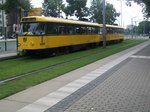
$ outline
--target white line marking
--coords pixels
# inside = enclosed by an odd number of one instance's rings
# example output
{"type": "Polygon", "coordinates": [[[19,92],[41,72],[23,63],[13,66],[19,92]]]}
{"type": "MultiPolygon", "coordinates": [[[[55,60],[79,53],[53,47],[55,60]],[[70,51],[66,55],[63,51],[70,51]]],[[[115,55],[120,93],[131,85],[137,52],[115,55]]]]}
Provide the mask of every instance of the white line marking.
{"type": "Polygon", "coordinates": [[[150,56],[140,56],[134,55],[129,57],[134,58],[145,59],[150,59],[150,56]]]}

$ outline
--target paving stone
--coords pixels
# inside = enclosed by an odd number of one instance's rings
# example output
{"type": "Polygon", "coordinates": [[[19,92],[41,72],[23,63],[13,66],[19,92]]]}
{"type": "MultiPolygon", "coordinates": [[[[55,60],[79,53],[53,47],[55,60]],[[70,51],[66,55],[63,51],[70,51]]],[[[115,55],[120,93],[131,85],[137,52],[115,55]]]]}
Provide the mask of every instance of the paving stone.
{"type": "MultiPolygon", "coordinates": [[[[56,111],[52,111],[56,109],[58,112],[61,107],[63,112],[150,112],[150,66],[149,68],[150,63],[150,59],[142,59],[130,58],[103,74],[99,77],[90,83],[68,97],[68,98],[64,99],[64,102],[62,101],[54,106],[54,107],[50,108],[47,112],[54,112],[56,111]],[[67,106],[66,104],[67,101],[67,106]]],[[[145,50],[150,52],[150,51],[150,50],[145,50]]],[[[144,51],[141,52],[144,53],[144,51]]],[[[141,53],[140,51],[139,54],[141,53]]]]}
{"type": "MultiPolygon", "coordinates": [[[[150,64],[150,60],[132,59],[128,64],[123,67],[118,71],[117,71],[110,77],[104,82],[98,86],[86,95],[79,100],[66,110],[67,111],[68,111],[76,105],[76,109],[80,112],[80,107],[81,103],[83,108],[85,106],[90,107],[94,103],[93,108],[95,112],[103,111],[118,112],[150,112],[150,106],[147,104],[150,104],[150,75],[150,71],[147,66],[149,66],[150,64]],[[141,69],[142,67],[142,71],[141,69]]],[[[87,109],[86,107],[85,112],[87,112],[88,111],[88,107],[87,109]]],[[[91,111],[89,111],[89,112],[93,112],[91,111]]]]}

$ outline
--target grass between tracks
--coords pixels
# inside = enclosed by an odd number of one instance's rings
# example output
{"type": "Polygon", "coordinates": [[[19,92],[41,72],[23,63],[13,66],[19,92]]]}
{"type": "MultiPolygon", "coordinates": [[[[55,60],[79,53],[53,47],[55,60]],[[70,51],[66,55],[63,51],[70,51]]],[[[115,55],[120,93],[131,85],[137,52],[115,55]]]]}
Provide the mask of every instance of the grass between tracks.
{"type": "Polygon", "coordinates": [[[2,85],[0,85],[0,99],[1,99],[8,96],[25,89],[43,82],[59,76],[64,74],[68,72],[78,68],[86,65],[93,62],[119,52],[141,43],[146,41],[144,40],[133,40],[129,39],[131,40],[126,40],[121,43],[115,45],[107,46],[106,50],[101,47],[99,47],[92,49],[84,51],[77,52],[60,56],[45,58],[40,58],[26,57],[14,59],[6,60],[1,60],[0,65],[0,80],[2,80],[19,75],[20,74],[35,70],[40,68],[52,65],[58,63],[63,62],[76,58],[88,55],[92,55],[87,57],[76,60],[69,63],[67,63],[61,66],[56,67],[52,69],[41,72],[34,75],[24,77],[7,83],[2,85]]]}

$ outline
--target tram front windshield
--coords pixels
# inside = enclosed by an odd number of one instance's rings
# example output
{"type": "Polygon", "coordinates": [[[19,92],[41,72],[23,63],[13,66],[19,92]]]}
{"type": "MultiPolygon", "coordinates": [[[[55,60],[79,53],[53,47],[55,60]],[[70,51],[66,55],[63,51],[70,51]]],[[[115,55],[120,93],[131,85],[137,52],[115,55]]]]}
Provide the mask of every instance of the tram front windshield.
{"type": "Polygon", "coordinates": [[[44,35],[45,33],[44,23],[22,23],[20,29],[19,35],[23,36],[32,35],[44,35]]]}

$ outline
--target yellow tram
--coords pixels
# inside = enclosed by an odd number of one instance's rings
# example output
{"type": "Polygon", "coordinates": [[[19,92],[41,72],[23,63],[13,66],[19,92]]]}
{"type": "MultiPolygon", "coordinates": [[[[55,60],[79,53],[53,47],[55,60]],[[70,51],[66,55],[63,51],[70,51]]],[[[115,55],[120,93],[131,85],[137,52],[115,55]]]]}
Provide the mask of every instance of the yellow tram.
{"type": "MultiPolygon", "coordinates": [[[[26,17],[22,18],[21,22],[20,31],[18,38],[18,49],[32,52],[35,51],[44,51],[57,50],[61,48],[61,49],[66,50],[66,48],[71,48],[75,46],[85,47],[91,45],[99,45],[102,41],[102,25],[100,24],[88,22],[79,21],[62,19],[58,18],[54,18],[38,16],[29,16],[31,17],[26,17]]],[[[122,41],[124,37],[122,33],[123,32],[123,28],[116,26],[110,25],[106,25],[107,34],[106,36],[106,40],[109,41],[122,41]]]]}

